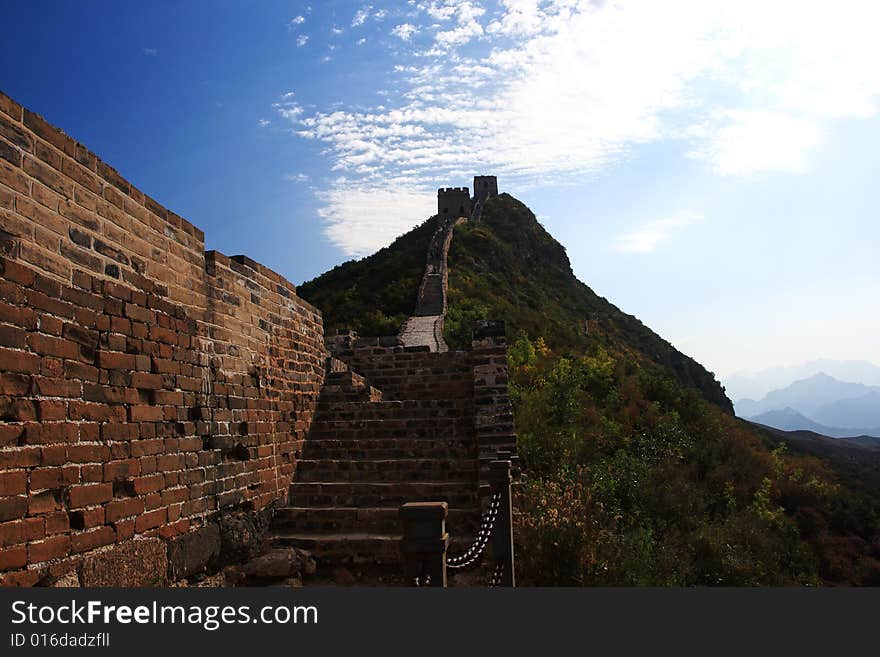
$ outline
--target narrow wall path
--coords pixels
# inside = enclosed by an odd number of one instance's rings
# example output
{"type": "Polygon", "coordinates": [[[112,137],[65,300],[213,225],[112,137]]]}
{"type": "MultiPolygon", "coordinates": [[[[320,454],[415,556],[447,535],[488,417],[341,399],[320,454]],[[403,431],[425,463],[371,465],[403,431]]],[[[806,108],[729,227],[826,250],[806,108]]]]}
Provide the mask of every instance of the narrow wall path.
{"type": "Polygon", "coordinates": [[[439,225],[432,236],[427,253],[425,272],[420,286],[414,313],[401,328],[400,337],[404,346],[427,346],[431,352],[444,352],[449,350],[443,338],[444,321],[447,305],[446,295],[448,274],[447,265],[447,255],[453,236],[454,226],[461,221],[467,221],[462,217],[452,220],[448,219],[442,220],[438,217],[439,225]]]}

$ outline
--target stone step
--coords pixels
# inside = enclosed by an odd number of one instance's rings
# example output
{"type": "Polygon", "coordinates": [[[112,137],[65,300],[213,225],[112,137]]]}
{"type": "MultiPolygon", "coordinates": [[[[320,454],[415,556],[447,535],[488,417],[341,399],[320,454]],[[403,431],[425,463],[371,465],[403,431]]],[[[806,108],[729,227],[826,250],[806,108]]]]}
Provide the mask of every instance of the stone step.
{"type": "Polygon", "coordinates": [[[455,417],[470,416],[474,410],[471,400],[447,399],[411,399],[407,400],[381,400],[375,401],[353,400],[321,400],[317,407],[316,420],[326,416],[342,419],[362,418],[367,419],[382,419],[400,417],[455,417]]]}
{"type": "MultiPolygon", "coordinates": [[[[307,532],[276,533],[271,540],[272,547],[295,547],[309,551],[316,560],[320,571],[336,565],[376,565],[401,568],[400,543],[401,536],[398,532],[382,533],[355,532],[330,534],[307,532]]],[[[457,536],[450,539],[450,550],[455,553],[463,552],[472,543],[471,536],[457,536]]]]}
{"type": "Polygon", "coordinates": [[[397,482],[391,483],[367,482],[294,482],[290,488],[290,505],[308,507],[389,507],[396,508],[407,502],[428,501],[444,501],[453,507],[468,507],[477,505],[478,490],[476,485],[470,485],[460,481],[441,481],[437,482],[397,482]]]}
{"type": "MultiPolygon", "coordinates": [[[[401,530],[398,509],[387,507],[334,507],[324,508],[302,507],[282,507],[277,510],[273,519],[272,531],[276,533],[294,533],[298,532],[319,533],[361,532],[394,534],[401,530]]],[[[447,529],[451,535],[471,535],[479,521],[479,511],[475,508],[450,508],[447,520],[447,529]]]]}
{"type": "Polygon", "coordinates": [[[303,482],[338,481],[361,482],[397,482],[430,480],[475,482],[477,478],[477,462],[472,459],[400,458],[402,459],[372,459],[368,460],[334,459],[302,459],[297,463],[296,481],[303,482]]]}
{"type": "Polygon", "coordinates": [[[387,422],[377,421],[366,423],[349,424],[333,423],[332,425],[322,424],[313,427],[308,436],[308,440],[347,440],[353,442],[368,440],[406,439],[415,440],[457,440],[473,442],[473,427],[452,423],[440,423],[429,420],[404,422],[387,422]]]}
{"type": "Polygon", "coordinates": [[[308,550],[317,561],[319,569],[325,569],[331,565],[364,565],[371,564],[389,566],[400,566],[400,534],[366,533],[351,533],[325,534],[301,532],[275,534],[271,540],[273,546],[293,547],[308,550]]]}
{"type": "Polygon", "coordinates": [[[309,439],[304,442],[300,453],[301,457],[312,460],[323,459],[337,460],[342,459],[356,460],[367,459],[383,460],[405,458],[451,458],[474,459],[476,452],[476,446],[472,440],[448,439],[373,438],[359,440],[337,439],[309,439]]]}
{"type": "Polygon", "coordinates": [[[321,392],[319,403],[328,404],[336,402],[377,402],[382,400],[382,394],[380,390],[370,385],[364,377],[350,370],[332,371],[327,374],[321,392]]]}

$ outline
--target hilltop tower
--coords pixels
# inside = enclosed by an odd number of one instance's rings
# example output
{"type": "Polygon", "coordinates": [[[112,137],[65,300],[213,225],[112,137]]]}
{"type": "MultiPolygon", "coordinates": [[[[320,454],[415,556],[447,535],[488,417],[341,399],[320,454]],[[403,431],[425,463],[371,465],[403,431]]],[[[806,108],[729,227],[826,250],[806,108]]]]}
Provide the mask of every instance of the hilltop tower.
{"type": "Polygon", "coordinates": [[[483,201],[498,196],[497,176],[475,176],[473,184],[474,196],[474,202],[483,201]]]}
{"type": "Polygon", "coordinates": [[[471,199],[468,187],[455,187],[451,188],[442,188],[438,189],[438,214],[441,220],[446,219],[455,219],[459,217],[470,217],[472,209],[471,199]]]}

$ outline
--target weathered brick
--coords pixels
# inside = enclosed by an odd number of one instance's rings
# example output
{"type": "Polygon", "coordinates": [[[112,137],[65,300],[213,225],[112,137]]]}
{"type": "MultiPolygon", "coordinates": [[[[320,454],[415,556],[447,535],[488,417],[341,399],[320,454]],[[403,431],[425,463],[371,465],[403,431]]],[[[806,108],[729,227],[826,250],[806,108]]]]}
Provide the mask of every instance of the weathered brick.
{"type": "Polygon", "coordinates": [[[162,407],[143,405],[133,405],[128,409],[130,422],[157,422],[163,420],[164,417],[162,407]]]}
{"type": "Polygon", "coordinates": [[[102,507],[90,507],[92,508],[71,511],[69,515],[69,521],[71,529],[84,530],[103,525],[105,521],[105,509],[102,507]]]}
{"type": "Polygon", "coordinates": [[[20,250],[21,258],[37,267],[68,280],[71,274],[71,266],[68,260],[50,251],[39,246],[35,243],[31,243],[23,242],[20,246],[20,250]]]}
{"type": "Polygon", "coordinates": [[[165,485],[164,477],[160,474],[153,474],[153,475],[137,477],[126,483],[130,493],[134,495],[144,495],[161,490],[165,485]]]}
{"type": "Polygon", "coordinates": [[[111,527],[105,526],[94,530],[81,533],[75,533],[71,535],[71,552],[76,553],[80,553],[116,542],[116,531],[111,527]]]}
{"type": "Polygon", "coordinates": [[[0,571],[10,570],[23,567],[27,564],[27,551],[26,546],[22,545],[11,548],[0,549],[0,571]]]}
{"type": "Polygon", "coordinates": [[[154,390],[163,388],[163,377],[159,374],[154,374],[139,372],[134,372],[131,377],[131,386],[135,388],[144,389],[150,389],[154,390]]]}
{"type": "Polygon", "coordinates": [[[132,320],[142,322],[151,325],[156,321],[156,313],[149,309],[130,303],[125,303],[125,316],[132,320]]]}
{"type": "Polygon", "coordinates": [[[104,464],[104,470],[103,475],[104,481],[109,482],[120,479],[137,476],[140,474],[140,463],[135,459],[127,459],[123,460],[112,461],[104,464]]]}
{"type": "Polygon", "coordinates": [[[57,492],[48,490],[34,493],[33,491],[28,499],[28,515],[32,516],[50,513],[56,511],[61,507],[57,492]]]}
{"type": "Polygon", "coordinates": [[[113,498],[113,489],[111,483],[100,484],[73,486],[68,490],[70,507],[77,508],[99,504],[109,501],[113,498]]]}
{"type": "Polygon", "coordinates": [[[20,168],[4,159],[0,159],[0,182],[16,191],[26,195],[30,193],[30,181],[20,168]]]}
{"type": "Polygon", "coordinates": [[[30,474],[30,487],[32,491],[56,488],[60,486],[62,481],[62,469],[59,467],[52,467],[50,468],[40,468],[32,470],[30,474]]]}
{"type": "Polygon", "coordinates": [[[66,535],[58,535],[44,540],[28,544],[28,562],[32,564],[39,563],[62,557],[68,554],[70,547],[70,537],[66,535]]]}
{"type": "Polygon", "coordinates": [[[16,373],[4,372],[0,374],[0,395],[5,395],[22,396],[26,395],[31,388],[34,378],[26,374],[16,373]]]}
{"type": "Polygon", "coordinates": [[[14,496],[16,497],[4,497],[0,498],[0,522],[21,518],[27,513],[28,501],[26,497],[14,496]]]}
{"type": "Polygon", "coordinates": [[[144,502],[143,498],[132,498],[130,499],[110,501],[104,508],[107,522],[115,523],[123,518],[136,516],[144,512],[144,502]]]}
{"type": "Polygon", "coordinates": [[[139,515],[135,520],[135,528],[138,533],[143,532],[160,526],[167,521],[167,508],[161,508],[139,515]]]}
{"type": "Polygon", "coordinates": [[[17,495],[27,493],[27,473],[23,470],[18,471],[14,471],[0,472],[0,496],[17,495]]]}
{"type": "Polygon", "coordinates": [[[99,351],[97,355],[97,364],[100,369],[113,369],[130,370],[134,368],[135,364],[135,356],[132,354],[107,351],[99,351]]]}
{"type": "Polygon", "coordinates": [[[73,198],[73,193],[74,183],[62,175],[50,166],[39,160],[29,156],[25,156],[22,167],[25,172],[51,189],[68,198],[73,198]]]}

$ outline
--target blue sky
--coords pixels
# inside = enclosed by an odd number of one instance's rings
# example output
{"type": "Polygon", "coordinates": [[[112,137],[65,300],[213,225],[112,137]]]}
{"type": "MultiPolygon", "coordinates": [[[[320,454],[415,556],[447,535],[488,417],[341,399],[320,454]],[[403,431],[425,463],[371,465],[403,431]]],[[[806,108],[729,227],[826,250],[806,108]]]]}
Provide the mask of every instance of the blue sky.
{"type": "Polygon", "coordinates": [[[880,12],[874,2],[651,0],[632,2],[565,0],[420,0],[393,2],[95,2],[7,2],[4,38],[0,43],[0,88],[86,144],[145,191],[205,230],[208,247],[260,260],[298,284],[344,260],[370,253],[433,213],[436,187],[469,184],[473,173],[497,174],[501,189],[525,201],[566,248],[579,278],[720,375],[823,358],[880,360],[880,283],[876,164],[880,143],[880,43],[875,34],[880,12]]]}

